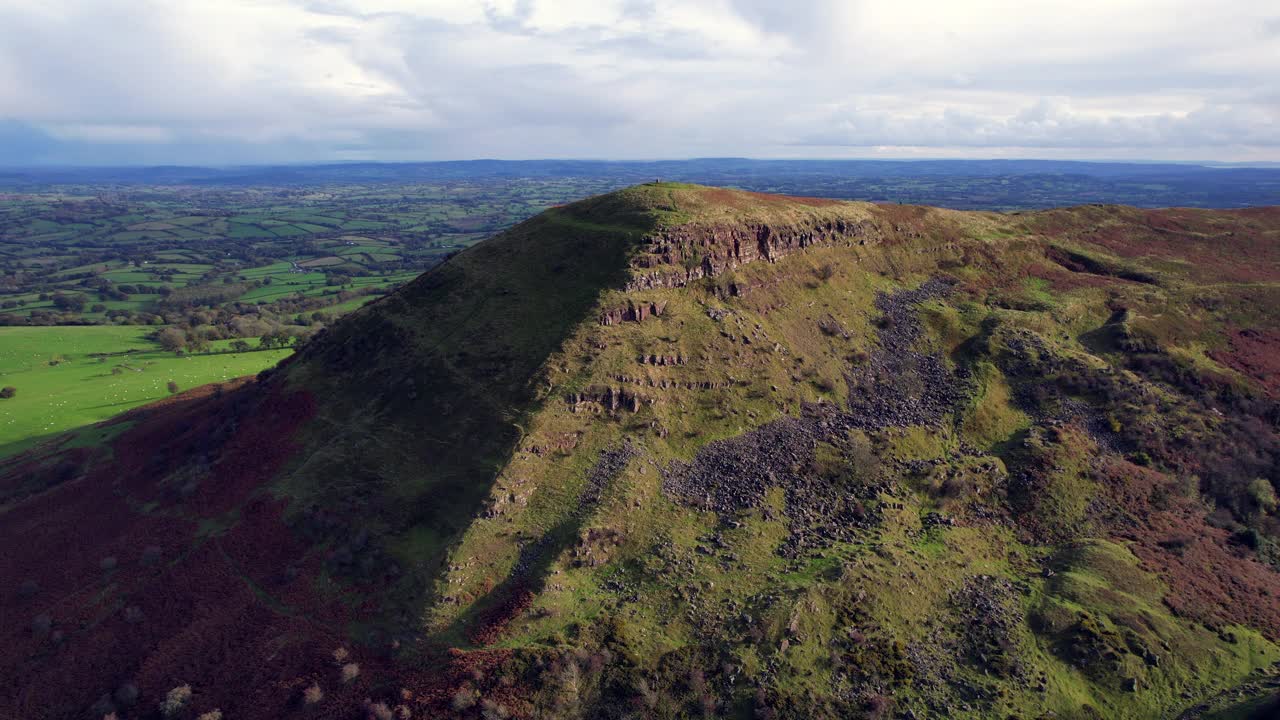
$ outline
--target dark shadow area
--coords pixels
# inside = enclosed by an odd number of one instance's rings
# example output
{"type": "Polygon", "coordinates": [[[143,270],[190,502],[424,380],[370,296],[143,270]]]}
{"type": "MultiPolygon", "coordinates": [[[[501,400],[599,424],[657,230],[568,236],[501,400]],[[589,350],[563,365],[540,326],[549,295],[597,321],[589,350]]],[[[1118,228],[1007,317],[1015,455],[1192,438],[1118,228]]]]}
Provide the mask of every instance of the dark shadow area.
{"type": "Polygon", "coordinates": [[[455,256],[396,293],[356,312],[304,348],[289,369],[291,381],[306,387],[317,398],[320,413],[304,434],[305,449],[283,481],[285,492],[294,499],[290,517],[310,541],[331,548],[329,571],[343,580],[378,592],[386,622],[363,639],[378,643],[410,637],[424,607],[436,601],[430,588],[450,549],[481,510],[498,473],[519,447],[526,419],[540,409],[538,374],[548,359],[581,324],[593,322],[601,292],[624,285],[633,250],[656,223],[646,207],[615,196],[604,196],[550,211],[455,256]]]}

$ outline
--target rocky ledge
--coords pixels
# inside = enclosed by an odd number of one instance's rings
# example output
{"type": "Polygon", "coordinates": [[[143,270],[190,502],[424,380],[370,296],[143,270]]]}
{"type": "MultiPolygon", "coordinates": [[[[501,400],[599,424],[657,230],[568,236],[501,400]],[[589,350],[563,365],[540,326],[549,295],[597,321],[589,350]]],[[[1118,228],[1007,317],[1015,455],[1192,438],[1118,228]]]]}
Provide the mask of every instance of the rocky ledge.
{"type": "Polygon", "coordinates": [[[830,220],[807,225],[777,227],[765,224],[722,225],[706,227],[678,227],[647,237],[645,247],[631,262],[635,272],[626,287],[627,291],[681,287],[703,277],[714,277],[734,267],[761,260],[772,262],[779,258],[814,246],[878,244],[883,238],[878,226],[869,221],[830,220]]]}

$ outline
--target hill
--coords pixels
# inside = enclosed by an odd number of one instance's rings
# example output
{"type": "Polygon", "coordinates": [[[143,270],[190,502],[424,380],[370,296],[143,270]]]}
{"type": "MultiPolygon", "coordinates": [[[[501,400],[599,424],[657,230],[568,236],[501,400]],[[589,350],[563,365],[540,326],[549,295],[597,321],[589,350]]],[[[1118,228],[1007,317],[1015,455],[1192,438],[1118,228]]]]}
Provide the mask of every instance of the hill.
{"type": "Polygon", "coordinates": [[[1011,215],[785,197],[658,182],[554,208],[459,254],[324,331],[288,360],[254,380],[205,387],[129,413],[82,437],[0,461],[0,616],[0,715],[31,718],[96,717],[195,717],[217,708],[227,718],[560,717],[1172,717],[1204,701],[1262,693],[1280,653],[1280,553],[1276,493],[1280,480],[1280,208],[1219,211],[1090,206],[1011,215]]]}

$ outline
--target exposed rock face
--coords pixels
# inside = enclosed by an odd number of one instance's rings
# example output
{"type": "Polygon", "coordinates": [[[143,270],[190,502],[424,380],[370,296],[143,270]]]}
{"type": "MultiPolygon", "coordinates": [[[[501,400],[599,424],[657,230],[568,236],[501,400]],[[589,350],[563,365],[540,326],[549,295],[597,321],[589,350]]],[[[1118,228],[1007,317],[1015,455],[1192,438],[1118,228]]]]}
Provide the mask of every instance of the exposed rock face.
{"type": "Polygon", "coordinates": [[[662,315],[666,307],[666,301],[657,301],[653,302],[642,301],[629,303],[625,306],[613,308],[604,312],[600,318],[600,324],[608,326],[619,324],[623,322],[641,322],[649,317],[662,315]]]}
{"type": "Polygon", "coordinates": [[[684,365],[686,360],[683,354],[677,355],[662,355],[651,354],[647,355],[642,355],[638,357],[638,363],[659,366],[669,366],[684,365]]]}
{"type": "Polygon", "coordinates": [[[762,224],[748,224],[702,228],[674,228],[647,238],[647,247],[631,262],[634,269],[663,268],[650,273],[637,272],[627,285],[627,290],[682,287],[700,278],[716,276],[734,267],[761,260],[770,262],[812,246],[878,244],[883,237],[877,227],[869,222],[850,222],[834,220],[808,226],[778,227],[762,224]]]}
{"type": "Polygon", "coordinates": [[[568,402],[576,412],[595,405],[609,412],[615,412],[621,408],[633,412],[638,412],[644,403],[652,403],[653,399],[647,399],[628,389],[608,387],[593,387],[581,392],[571,394],[567,398],[568,402]]]}
{"type": "Polygon", "coordinates": [[[729,387],[732,382],[707,380],[695,381],[677,381],[664,378],[660,379],[637,377],[621,374],[612,376],[612,379],[620,383],[645,386],[654,388],[671,389],[702,390],[711,390],[729,387]]]}

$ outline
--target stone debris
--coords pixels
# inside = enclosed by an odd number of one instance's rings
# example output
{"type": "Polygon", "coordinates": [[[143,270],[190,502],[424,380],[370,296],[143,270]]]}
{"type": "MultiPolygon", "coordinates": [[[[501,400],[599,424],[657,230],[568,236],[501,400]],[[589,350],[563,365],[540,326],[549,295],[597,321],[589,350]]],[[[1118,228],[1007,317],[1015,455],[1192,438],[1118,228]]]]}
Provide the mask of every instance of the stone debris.
{"type": "Polygon", "coordinates": [[[915,290],[880,295],[875,303],[885,316],[880,333],[881,348],[874,352],[866,364],[850,370],[851,403],[846,412],[830,404],[805,404],[799,417],[784,417],[740,436],[706,444],[690,462],[674,462],[663,470],[663,491],[670,497],[691,506],[718,513],[727,521],[735,514],[762,506],[771,487],[784,489],[791,534],[782,553],[787,554],[852,538],[858,530],[874,524],[883,508],[876,498],[882,488],[870,483],[855,491],[838,487],[812,470],[819,442],[838,442],[851,430],[938,424],[963,396],[962,383],[940,358],[911,350],[921,332],[915,309],[920,302],[945,295],[952,287],[945,281],[934,278],[915,290]]]}
{"type": "Polygon", "coordinates": [[[951,594],[950,602],[962,617],[960,644],[964,656],[978,667],[1004,677],[1021,678],[1026,676],[1027,671],[1020,655],[1017,638],[1019,629],[1025,624],[1014,584],[1004,578],[987,575],[969,577],[961,588],[951,594]]]}
{"type": "Polygon", "coordinates": [[[941,357],[916,351],[914,347],[922,332],[915,310],[920,303],[946,295],[952,287],[947,281],[935,277],[914,290],[880,294],[874,304],[882,313],[878,335],[881,347],[871,353],[866,362],[853,367],[847,376],[850,402],[850,422],[855,427],[865,428],[904,427],[916,425],[935,426],[951,413],[964,394],[962,380],[949,369],[941,357]]]}

